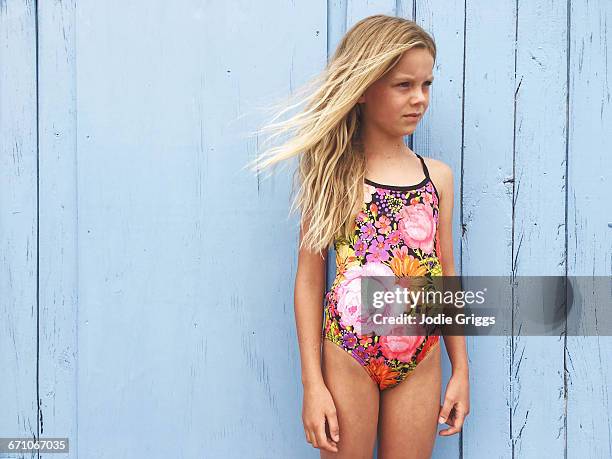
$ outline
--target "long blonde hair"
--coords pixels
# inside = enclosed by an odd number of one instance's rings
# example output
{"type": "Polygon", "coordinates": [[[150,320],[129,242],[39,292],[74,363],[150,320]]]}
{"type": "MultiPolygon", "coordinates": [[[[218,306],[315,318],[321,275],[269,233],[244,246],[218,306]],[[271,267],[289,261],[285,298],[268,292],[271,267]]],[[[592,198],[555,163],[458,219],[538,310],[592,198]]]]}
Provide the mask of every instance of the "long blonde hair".
{"type": "Polygon", "coordinates": [[[319,253],[330,246],[338,238],[349,239],[354,230],[355,216],[363,204],[364,194],[365,156],[360,136],[361,115],[358,100],[367,88],[394,67],[405,51],[415,47],[427,48],[436,59],[436,46],[431,36],[412,20],[384,15],[372,15],[354,24],[343,37],[324,71],[298,90],[290,100],[297,99],[297,104],[290,103],[274,117],[273,121],[292,108],[307,102],[304,110],[285,121],[264,126],[259,132],[271,131],[275,133],[268,137],[264,144],[281,135],[290,133],[289,139],[281,145],[267,149],[248,165],[256,173],[299,154],[299,164],[294,173],[292,191],[293,195],[297,175],[299,186],[297,195],[291,205],[290,214],[299,208],[302,214],[301,227],[304,232],[300,246],[319,253]]]}

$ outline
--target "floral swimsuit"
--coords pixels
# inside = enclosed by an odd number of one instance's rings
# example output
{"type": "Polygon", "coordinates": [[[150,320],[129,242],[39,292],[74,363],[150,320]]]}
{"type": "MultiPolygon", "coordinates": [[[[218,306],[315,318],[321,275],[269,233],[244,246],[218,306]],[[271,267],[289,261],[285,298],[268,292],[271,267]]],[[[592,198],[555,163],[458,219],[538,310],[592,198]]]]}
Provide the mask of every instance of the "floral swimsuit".
{"type": "Polygon", "coordinates": [[[399,385],[439,341],[439,335],[415,336],[379,336],[373,332],[363,335],[359,334],[358,320],[360,312],[352,300],[360,293],[360,276],[442,276],[442,269],[438,256],[440,252],[438,228],[439,212],[439,196],[423,158],[417,154],[422,164],[425,177],[419,184],[407,186],[383,185],[364,179],[364,204],[355,221],[357,227],[350,240],[339,238],[335,240],[336,260],[336,276],[330,289],[325,296],[324,321],[322,336],[342,348],[360,363],[381,390],[399,385]]]}

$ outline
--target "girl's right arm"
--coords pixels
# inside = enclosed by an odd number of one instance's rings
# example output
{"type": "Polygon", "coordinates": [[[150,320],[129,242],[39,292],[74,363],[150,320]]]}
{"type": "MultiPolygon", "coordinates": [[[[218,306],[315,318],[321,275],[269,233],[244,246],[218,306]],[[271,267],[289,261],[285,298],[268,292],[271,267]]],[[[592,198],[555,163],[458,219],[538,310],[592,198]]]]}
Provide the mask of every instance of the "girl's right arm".
{"type": "MultiPolygon", "coordinates": [[[[322,308],[325,289],[327,248],[320,254],[303,248],[299,250],[294,297],[294,306],[298,340],[301,359],[301,371],[304,394],[302,418],[307,441],[316,448],[320,448],[333,452],[338,451],[335,441],[339,441],[339,430],[335,406],[331,395],[324,382],[321,366],[322,324],[322,308]],[[325,424],[326,418],[330,434],[334,440],[328,437],[325,430],[325,424]]],[[[301,227],[300,236],[300,245],[305,231],[301,227]]]]}

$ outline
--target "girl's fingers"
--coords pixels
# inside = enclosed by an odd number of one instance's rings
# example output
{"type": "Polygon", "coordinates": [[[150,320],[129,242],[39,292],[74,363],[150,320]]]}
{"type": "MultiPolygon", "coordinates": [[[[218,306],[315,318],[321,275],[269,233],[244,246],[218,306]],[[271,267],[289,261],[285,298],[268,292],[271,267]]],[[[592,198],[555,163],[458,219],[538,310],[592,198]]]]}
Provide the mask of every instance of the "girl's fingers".
{"type": "Polygon", "coordinates": [[[313,430],[313,432],[311,432],[311,436],[312,442],[313,447],[318,448],[319,448],[319,443],[318,443],[316,434],[313,430]]]}
{"type": "Polygon", "coordinates": [[[440,406],[439,419],[439,424],[447,423],[450,414],[453,407],[453,403],[449,398],[445,398],[444,403],[444,404],[440,406]]]}
{"type": "Polygon", "coordinates": [[[456,416],[455,422],[454,423],[455,427],[459,430],[461,430],[464,423],[465,418],[466,414],[463,410],[458,410],[456,416]]]}
{"type": "Polygon", "coordinates": [[[325,421],[317,426],[315,433],[316,440],[319,446],[318,447],[331,452],[337,452],[337,447],[335,443],[328,440],[325,430],[325,421]]]}
{"type": "Polygon", "coordinates": [[[337,442],[340,440],[339,435],[339,426],[337,416],[338,415],[334,412],[330,414],[327,414],[327,420],[331,438],[333,441],[337,442]]]}
{"type": "Polygon", "coordinates": [[[458,408],[454,408],[446,423],[452,426],[439,432],[440,435],[445,436],[452,435],[460,431],[461,431],[464,421],[465,417],[465,413],[458,408]]]}
{"type": "Polygon", "coordinates": [[[308,429],[305,428],[305,434],[307,442],[312,444],[312,438],[308,429]]]}

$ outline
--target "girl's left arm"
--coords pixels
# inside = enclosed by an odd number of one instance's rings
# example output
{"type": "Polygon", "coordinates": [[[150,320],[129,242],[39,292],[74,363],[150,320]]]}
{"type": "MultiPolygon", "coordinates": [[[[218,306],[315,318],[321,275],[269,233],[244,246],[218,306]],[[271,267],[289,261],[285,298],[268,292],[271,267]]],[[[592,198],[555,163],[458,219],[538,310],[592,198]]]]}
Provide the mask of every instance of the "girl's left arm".
{"type": "MultiPolygon", "coordinates": [[[[452,367],[452,374],[447,386],[443,405],[441,406],[439,424],[446,423],[452,427],[443,430],[438,433],[444,436],[455,434],[461,430],[465,417],[469,412],[469,375],[465,336],[444,336],[445,345],[452,367]]],[[[454,182],[451,168],[446,164],[440,161],[437,170],[437,188],[439,192],[439,216],[440,260],[444,276],[456,276],[453,249],[452,221],[454,201],[454,182]]]]}

